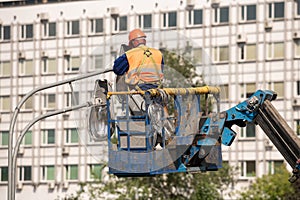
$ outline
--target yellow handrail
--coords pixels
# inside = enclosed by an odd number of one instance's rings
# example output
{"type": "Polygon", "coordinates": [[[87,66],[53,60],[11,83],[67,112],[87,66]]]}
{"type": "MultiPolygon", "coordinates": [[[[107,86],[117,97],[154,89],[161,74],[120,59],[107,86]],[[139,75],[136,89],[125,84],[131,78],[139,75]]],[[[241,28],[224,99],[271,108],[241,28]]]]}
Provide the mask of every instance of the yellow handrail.
{"type": "Polygon", "coordinates": [[[220,89],[219,87],[209,86],[202,86],[204,87],[185,88],[170,88],[154,89],[150,89],[146,91],[126,91],[112,92],[108,92],[107,97],[108,98],[109,98],[113,95],[129,95],[136,94],[145,95],[145,93],[149,93],[152,96],[156,96],[160,95],[159,90],[161,90],[165,92],[166,94],[171,95],[184,95],[207,94],[216,94],[220,93],[220,89]]]}

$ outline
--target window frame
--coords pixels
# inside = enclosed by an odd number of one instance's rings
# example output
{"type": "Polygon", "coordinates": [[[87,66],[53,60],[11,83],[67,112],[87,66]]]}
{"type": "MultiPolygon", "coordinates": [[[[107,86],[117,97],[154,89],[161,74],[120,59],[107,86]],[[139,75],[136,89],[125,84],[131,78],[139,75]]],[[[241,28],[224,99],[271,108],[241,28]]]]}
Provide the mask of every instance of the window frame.
{"type": "Polygon", "coordinates": [[[79,142],[79,136],[76,128],[67,128],[65,129],[64,130],[64,135],[65,135],[64,139],[64,143],[68,145],[78,144],[79,142]],[[73,140],[72,142],[73,136],[74,133],[76,135],[76,139],[75,143],[73,140]]]}
{"type": "Polygon", "coordinates": [[[52,146],[56,144],[56,133],[55,129],[42,129],[41,132],[42,130],[41,144],[44,146],[52,146]],[[54,142],[49,143],[49,137],[52,137],[50,136],[49,135],[49,131],[53,131],[53,134],[54,142]]]}
{"type": "Polygon", "coordinates": [[[21,23],[19,32],[20,34],[20,38],[18,39],[23,40],[32,40],[34,37],[34,25],[32,24],[22,24],[21,23]],[[33,27],[32,28],[31,32],[28,32],[29,27],[33,27]]]}
{"type": "Polygon", "coordinates": [[[281,166],[285,163],[284,162],[283,160],[269,160],[268,163],[268,173],[271,174],[275,174],[280,173],[280,171],[276,171],[276,168],[281,166]]]}
{"type": "Polygon", "coordinates": [[[102,180],[103,176],[103,172],[104,166],[103,164],[89,164],[88,167],[88,180],[93,181],[98,180],[102,180]],[[99,177],[96,176],[96,178],[93,174],[94,169],[95,171],[95,167],[97,170],[97,168],[101,169],[101,172],[95,175],[99,175],[99,177]]]}
{"type": "Polygon", "coordinates": [[[300,137],[300,119],[295,119],[294,122],[294,129],[297,136],[300,137]]]}
{"type": "Polygon", "coordinates": [[[9,142],[8,137],[9,131],[0,131],[0,147],[6,147],[7,149],[9,142]],[[4,139],[6,140],[8,141],[4,141],[4,139]],[[5,133],[5,137],[4,135],[5,133]]]}
{"type": "Polygon", "coordinates": [[[294,1],[295,5],[295,12],[294,10],[295,14],[295,18],[300,18],[300,0],[296,0],[294,1]]]}
{"type": "Polygon", "coordinates": [[[256,125],[253,123],[247,123],[246,127],[241,127],[240,130],[240,139],[243,140],[255,140],[257,134],[256,125]]]}
{"type": "Polygon", "coordinates": [[[295,52],[294,57],[296,58],[300,58],[300,39],[294,39],[295,52]]]}
{"type": "Polygon", "coordinates": [[[26,132],[22,140],[21,144],[23,147],[27,147],[32,146],[33,141],[32,136],[32,131],[30,130],[26,132]],[[30,139],[30,143],[27,143],[26,140],[27,140],[30,139]]]}
{"type": "Polygon", "coordinates": [[[221,6],[223,7],[218,7],[213,9],[213,23],[211,24],[216,25],[226,25],[230,23],[230,7],[228,6],[221,6]],[[228,9],[228,14],[227,19],[228,17],[227,21],[222,22],[221,20],[222,18],[220,17],[222,17],[221,13],[222,9],[228,9]]]}
{"type": "Polygon", "coordinates": [[[230,60],[230,52],[229,52],[230,50],[229,45],[220,45],[222,46],[217,46],[213,47],[213,62],[216,63],[220,63],[220,64],[224,63],[228,63],[230,60]],[[228,55],[227,56],[227,60],[221,60],[221,52],[222,48],[227,48],[228,55]]]}
{"type": "Polygon", "coordinates": [[[246,5],[241,5],[239,8],[239,22],[243,23],[248,22],[255,22],[257,19],[257,8],[256,4],[250,4],[246,5]],[[254,6],[255,8],[255,19],[252,19],[248,20],[248,10],[249,6],[254,6]]]}
{"type": "Polygon", "coordinates": [[[161,15],[162,26],[160,27],[163,29],[170,29],[174,28],[173,29],[177,28],[178,24],[178,14],[176,10],[174,11],[170,11],[162,12],[161,15]],[[176,17],[175,23],[175,27],[174,25],[170,25],[170,21],[171,21],[170,17],[173,17],[169,15],[173,15],[174,13],[176,17]]]}
{"type": "Polygon", "coordinates": [[[239,49],[239,62],[256,62],[257,58],[257,56],[256,51],[257,47],[256,43],[248,43],[250,44],[245,43],[243,44],[238,45],[239,49]],[[255,52],[255,57],[253,58],[248,58],[249,53],[248,55],[249,48],[250,46],[254,46],[255,49],[254,54],[255,52]]]}
{"type": "Polygon", "coordinates": [[[56,74],[57,70],[57,59],[55,58],[43,57],[41,58],[42,74],[46,75],[44,74],[56,74]],[[52,68],[52,65],[54,65],[53,71],[50,70],[48,70],[52,68]]]}
{"type": "Polygon", "coordinates": [[[56,38],[57,34],[57,23],[55,22],[51,22],[45,21],[47,22],[43,22],[42,25],[42,39],[55,38],[56,38]],[[49,26],[53,26],[51,25],[55,25],[54,35],[50,34],[51,32],[51,28],[53,28],[49,26]]]}
{"type": "Polygon", "coordinates": [[[137,17],[137,25],[140,29],[145,30],[151,30],[153,26],[153,15],[150,13],[147,13],[143,14],[138,14],[137,17]],[[150,15],[150,26],[145,26],[145,19],[146,15],[148,18],[150,15]]]}
{"type": "Polygon", "coordinates": [[[5,61],[0,61],[0,77],[10,77],[12,74],[12,70],[10,69],[12,69],[10,60],[3,60],[5,61]],[[9,73],[5,74],[4,72],[7,70],[5,70],[6,66],[8,68],[9,73]],[[7,66],[5,65],[9,65],[7,66]]]}
{"type": "Polygon", "coordinates": [[[41,171],[41,181],[44,182],[50,182],[55,180],[56,174],[56,170],[55,165],[44,165],[40,167],[41,171]],[[53,168],[53,179],[49,179],[48,174],[49,176],[49,172],[48,169],[51,169],[49,168],[53,168]]]}
{"type": "Polygon", "coordinates": [[[286,4],[285,6],[285,1],[280,1],[282,2],[272,2],[268,3],[266,7],[267,11],[266,14],[267,14],[266,18],[272,20],[284,20],[286,14],[285,11],[286,4]],[[283,2],[283,16],[281,17],[277,17],[275,16],[276,12],[276,5],[282,4],[283,2]]]}
{"type": "Polygon", "coordinates": [[[78,20],[74,19],[76,20],[68,20],[65,22],[65,26],[66,32],[65,32],[67,37],[75,36],[79,36],[80,34],[80,20],[76,19],[78,20]],[[78,23],[78,29],[77,31],[77,27],[76,30],[73,30],[73,27],[76,27],[76,24],[72,24],[74,23],[78,23]],[[74,34],[73,31],[76,31],[74,34]]]}
{"type": "Polygon", "coordinates": [[[8,167],[6,166],[1,166],[0,169],[0,181],[1,183],[6,182],[8,182],[8,167]],[[3,173],[4,170],[5,168],[6,174],[7,175],[3,176],[4,174],[3,175],[4,171],[3,173]]]}
{"type": "Polygon", "coordinates": [[[32,174],[33,176],[32,170],[32,166],[22,166],[18,167],[18,180],[24,182],[28,182],[32,181],[32,174]],[[26,170],[30,170],[29,175],[30,175],[30,179],[27,179],[28,173],[27,175],[25,174],[29,172],[26,170]]]}
{"type": "Polygon", "coordinates": [[[66,105],[64,106],[69,107],[75,104],[77,105],[79,101],[79,92],[74,92],[74,95],[76,99],[75,98],[75,102],[73,102],[74,100],[73,101],[73,96],[72,92],[65,92],[64,95],[64,102],[66,102],[66,105]]]}
{"type": "Polygon", "coordinates": [[[251,178],[255,178],[257,173],[256,170],[257,172],[256,161],[254,160],[244,160],[246,161],[241,161],[239,162],[240,168],[240,178],[247,178],[247,179],[251,178]],[[250,167],[252,167],[248,165],[251,164],[254,166],[254,174],[252,170],[251,174],[248,169],[250,167]]]}
{"type": "Polygon", "coordinates": [[[199,27],[203,26],[203,9],[199,8],[200,9],[195,9],[187,10],[186,13],[187,11],[186,16],[187,14],[186,21],[187,27],[199,27]],[[201,23],[199,23],[195,24],[195,11],[201,11],[201,23]]]}
{"type": "Polygon", "coordinates": [[[46,93],[48,94],[44,94],[43,97],[44,101],[43,103],[44,109],[49,109],[51,110],[56,108],[56,96],[58,96],[54,93],[46,93]],[[55,102],[52,102],[53,101],[55,102]]]}
{"type": "Polygon", "coordinates": [[[104,19],[102,18],[93,18],[89,19],[89,34],[92,35],[99,35],[104,34],[104,19]],[[97,24],[98,26],[97,20],[100,20],[101,23],[99,24],[103,27],[99,28],[101,29],[101,31],[97,31],[97,24]],[[101,24],[102,22],[102,26],[101,24]]]}
{"type": "Polygon", "coordinates": [[[277,100],[282,99],[285,97],[284,92],[285,92],[284,87],[285,89],[284,85],[284,81],[275,81],[273,82],[268,82],[268,88],[273,91],[276,91],[277,96],[277,100]],[[275,89],[279,87],[275,87],[280,85],[276,85],[278,84],[282,84],[281,85],[280,87],[282,88],[281,91],[279,89],[275,89]]]}
{"type": "Polygon", "coordinates": [[[30,76],[34,75],[34,60],[32,59],[19,59],[18,61],[19,71],[19,75],[22,76],[30,76]],[[30,64],[32,65],[29,65],[30,64]]]}
{"type": "Polygon", "coordinates": [[[1,25],[0,23],[0,41],[3,42],[10,41],[11,39],[11,25],[1,25]],[[6,31],[8,31],[8,39],[7,36],[6,31]]]}
{"type": "Polygon", "coordinates": [[[64,58],[64,62],[65,72],[68,73],[75,73],[79,72],[81,66],[81,60],[80,56],[65,56],[64,58]],[[73,65],[75,61],[75,59],[77,60],[78,58],[79,64],[80,64],[77,68],[76,65],[74,68],[73,65]]]}
{"type": "Polygon", "coordinates": [[[11,110],[11,97],[8,95],[2,95],[4,96],[0,96],[0,111],[3,112],[10,112],[11,110]],[[8,105],[5,104],[7,103],[8,105]]]}
{"type": "Polygon", "coordinates": [[[102,54],[92,54],[94,55],[90,55],[89,58],[89,70],[92,71],[100,69],[104,69],[103,62],[104,64],[104,55],[102,54]],[[98,66],[98,63],[100,67],[101,66],[100,68],[96,66],[98,66]],[[99,63],[96,61],[100,61],[99,63]]]}
{"type": "Polygon", "coordinates": [[[267,49],[266,56],[266,60],[280,60],[284,59],[285,55],[285,42],[278,41],[276,42],[271,42],[267,43],[267,46],[266,51],[267,49]],[[276,50],[278,50],[278,48],[275,48],[276,44],[281,44],[283,45],[282,52],[280,53],[284,54],[280,57],[275,57],[276,53],[276,50]],[[271,52],[271,56],[270,54],[271,52]]]}
{"type": "Polygon", "coordinates": [[[64,176],[66,181],[74,181],[78,180],[79,176],[79,169],[78,165],[74,164],[75,165],[69,164],[71,165],[65,165],[64,168],[64,172],[65,176],[64,176]],[[77,170],[77,174],[75,178],[70,177],[72,176],[72,169],[75,170],[77,170]]]}
{"type": "Polygon", "coordinates": [[[120,16],[115,18],[111,18],[113,19],[112,23],[113,21],[112,28],[113,26],[113,31],[111,32],[115,33],[122,32],[126,32],[128,29],[128,16],[126,15],[122,15],[120,16]],[[125,23],[126,29],[121,28],[121,26],[123,26],[121,22],[126,19],[125,23]]]}

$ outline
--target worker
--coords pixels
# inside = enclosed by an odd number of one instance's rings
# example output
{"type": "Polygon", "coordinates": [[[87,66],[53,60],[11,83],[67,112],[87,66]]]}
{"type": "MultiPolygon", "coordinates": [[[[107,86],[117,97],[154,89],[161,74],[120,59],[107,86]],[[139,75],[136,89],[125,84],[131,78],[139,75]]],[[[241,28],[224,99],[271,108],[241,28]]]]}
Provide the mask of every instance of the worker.
{"type": "Polygon", "coordinates": [[[137,89],[146,90],[159,87],[162,83],[163,77],[163,67],[164,63],[162,54],[159,50],[152,48],[146,46],[146,36],[144,32],[139,29],[133,29],[129,34],[129,44],[130,50],[126,52],[115,60],[113,68],[114,73],[118,75],[125,75],[125,81],[130,89],[137,89]]]}
{"type": "MultiPolygon", "coordinates": [[[[139,29],[133,29],[129,34],[129,44],[130,50],[129,50],[115,60],[113,68],[114,73],[120,76],[125,74],[125,82],[128,86],[129,90],[142,90],[144,91],[149,89],[158,88],[162,86],[163,76],[164,78],[163,72],[164,62],[162,53],[157,49],[146,46],[146,36],[144,32],[139,29]]],[[[145,106],[144,99],[140,96],[135,95],[130,97],[128,101],[129,106],[133,111],[137,106],[141,110],[145,111],[145,106]]],[[[166,140],[170,138],[172,134],[169,132],[174,132],[174,128],[170,131],[167,130],[171,129],[169,127],[166,131],[166,140]]],[[[167,113],[166,106],[164,106],[164,114],[165,118],[168,114],[167,113]]],[[[160,136],[162,127],[159,129],[154,127],[160,136]]],[[[157,106],[157,103],[154,103],[148,107],[152,107],[157,106]]],[[[149,113],[151,117],[158,116],[153,114],[149,113]]],[[[150,121],[158,121],[154,119],[150,121]]],[[[158,110],[156,109],[148,109],[151,110],[158,110]]]]}

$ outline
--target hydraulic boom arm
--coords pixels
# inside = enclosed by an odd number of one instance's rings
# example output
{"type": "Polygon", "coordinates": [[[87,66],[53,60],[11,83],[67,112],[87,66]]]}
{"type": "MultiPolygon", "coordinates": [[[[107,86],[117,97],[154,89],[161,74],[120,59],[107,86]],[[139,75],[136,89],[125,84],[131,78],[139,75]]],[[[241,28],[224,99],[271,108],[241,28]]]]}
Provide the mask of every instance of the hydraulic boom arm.
{"type": "Polygon", "coordinates": [[[269,138],[286,160],[293,169],[293,174],[289,181],[294,183],[300,176],[300,140],[282,117],[271,103],[272,100],[276,99],[277,94],[271,91],[265,90],[267,91],[257,90],[249,99],[226,111],[227,117],[225,122],[223,131],[222,136],[222,143],[226,145],[231,145],[232,141],[233,141],[236,134],[230,127],[235,124],[241,127],[246,126],[246,123],[253,122],[259,125],[269,138]]]}

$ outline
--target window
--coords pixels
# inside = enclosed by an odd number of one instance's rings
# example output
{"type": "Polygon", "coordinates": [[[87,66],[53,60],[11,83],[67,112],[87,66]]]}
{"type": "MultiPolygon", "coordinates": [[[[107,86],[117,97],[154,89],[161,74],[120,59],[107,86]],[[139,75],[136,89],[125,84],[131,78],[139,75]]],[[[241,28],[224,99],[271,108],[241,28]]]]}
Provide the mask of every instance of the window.
{"type": "Polygon", "coordinates": [[[119,27],[119,31],[126,31],[127,29],[127,16],[123,16],[121,17],[120,18],[119,27]]]}
{"type": "Polygon", "coordinates": [[[273,3],[269,3],[268,6],[268,17],[269,19],[273,19],[284,18],[284,2],[277,2],[273,3]]]}
{"type": "Polygon", "coordinates": [[[229,89],[228,84],[224,84],[226,85],[220,85],[221,90],[220,97],[221,101],[228,100],[229,94],[229,89]]]}
{"type": "Polygon", "coordinates": [[[241,137],[244,138],[255,138],[256,132],[256,127],[254,123],[247,123],[246,127],[242,128],[241,129],[241,137]]]}
{"type": "Polygon", "coordinates": [[[79,20],[76,20],[72,21],[67,21],[66,24],[66,30],[67,36],[78,35],[79,35],[80,29],[80,27],[79,20]]]}
{"type": "Polygon", "coordinates": [[[256,59],[256,44],[242,44],[240,45],[239,46],[239,57],[240,61],[255,61],[256,59]]]}
{"type": "Polygon", "coordinates": [[[51,180],[55,180],[55,166],[53,165],[48,165],[46,166],[42,166],[41,169],[41,180],[46,181],[51,180]]]}
{"type": "Polygon", "coordinates": [[[295,131],[298,137],[299,135],[300,137],[300,120],[298,119],[294,121],[296,122],[294,123],[295,125],[295,131]]]}
{"type": "Polygon", "coordinates": [[[91,55],[90,58],[90,70],[93,70],[104,69],[103,62],[103,55],[91,55]]]}
{"type": "Polygon", "coordinates": [[[10,111],[10,101],[11,101],[9,96],[0,96],[0,110],[3,111],[10,111]]]}
{"type": "Polygon", "coordinates": [[[8,25],[0,25],[0,41],[9,41],[11,38],[11,27],[8,25]]]}
{"type": "Polygon", "coordinates": [[[23,136],[22,144],[25,145],[32,145],[32,131],[27,131],[24,137],[23,136]]]}
{"type": "Polygon", "coordinates": [[[240,7],[240,21],[244,22],[247,21],[252,21],[256,20],[256,5],[244,5],[240,7]]]}
{"type": "Polygon", "coordinates": [[[64,106],[70,107],[68,106],[77,105],[79,101],[79,92],[73,92],[75,93],[67,92],[65,94],[65,99],[66,105],[64,106]]]}
{"type": "Polygon", "coordinates": [[[56,95],[54,94],[45,94],[44,97],[44,108],[52,109],[55,108],[56,102],[56,95]]]}
{"type": "Polygon", "coordinates": [[[32,39],[33,37],[33,24],[29,24],[25,25],[21,25],[20,32],[21,30],[20,36],[21,38],[19,39],[32,39]]]}
{"type": "Polygon", "coordinates": [[[67,72],[74,72],[79,71],[79,70],[81,63],[80,57],[75,57],[65,56],[64,61],[65,59],[65,68],[67,72]]]}
{"type": "Polygon", "coordinates": [[[127,16],[119,16],[121,17],[113,18],[114,20],[114,32],[123,31],[127,31],[127,16]]]}
{"type": "Polygon", "coordinates": [[[241,177],[255,177],[256,175],[256,168],[255,161],[243,161],[240,163],[241,167],[240,165],[241,173],[241,177]]]}
{"type": "Polygon", "coordinates": [[[102,176],[102,172],[104,165],[100,164],[90,164],[89,167],[89,173],[90,171],[89,176],[90,180],[95,180],[93,179],[101,180],[102,176]]]}
{"type": "Polygon", "coordinates": [[[267,51],[268,49],[267,55],[267,59],[283,59],[284,57],[284,43],[282,42],[275,42],[273,43],[269,43],[267,46],[267,51]]]}
{"type": "Polygon", "coordinates": [[[193,48],[193,63],[196,64],[202,64],[202,48],[193,48]]]}
{"type": "Polygon", "coordinates": [[[92,34],[103,33],[104,29],[103,28],[103,19],[101,18],[97,19],[91,19],[90,22],[90,33],[92,34]]]}
{"type": "Polygon", "coordinates": [[[176,11],[172,11],[172,12],[163,13],[162,15],[163,19],[163,28],[167,28],[176,27],[177,25],[177,13],[176,11]]]}
{"type": "MultiPolygon", "coordinates": [[[[21,109],[24,110],[32,110],[33,108],[33,97],[29,97],[25,102],[22,107],[21,109]]],[[[19,100],[20,102],[25,95],[21,95],[19,98],[19,100]]]]}
{"type": "Polygon", "coordinates": [[[78,143],[79,140],[77,130],[76,128],[68,128],[70,129],[65,129],[65,143],[67,144],[71,144],[78,143]]]}
{"type": "Polygon", "coordinates": [[[30,166],[25,166],[21,167],[18,167],[19,173],[19,181],[28,181],[32,180],[32,167],[30,166]]]}
{"type": "Polygon", "coordinates": [[[300,80],[298,80],[297,83],[297,95],[300,95],[300,80]]]}
{"type": "Polygon", "coordinates": [[[295,57],[300,58],[300,39],[298,39],[293,41],[295,41],[295,57]]]}
{"type": "Polygon", "coordinates": [[[296,0],[296,16],[300,16],[300,0],[296,0]]]}
{"type": "Polygon", "coordinates": [[[227,46],[222,46],[218,47],[215,47],[214,50],[214,62],[228,62],[229,60],[229,47],[227,46]]]}
{"type": "Polygon", "coordinates": [[[2,143],[0,143],[2,147],[4,146],[8,146],[9,141],[8,140],[9,131],[1,131],[0,134],[0,142],[2,143]]]}
{"type": "Polygon", "coordinates": [[[42,24],[43,28],[43,37],[46,38],[51,37],[55,37],[56,35],[56,22],[45,22],[42,24]]]}
{"type": "Polygon", "coordinates": [[[269,89],[275,91],[277,94],[277,98],[283,98],[284,96],[284,82],[270,82],[272,83],[268,83],[268,85],[269,89]]]}
{"type": "Polygon", "coordinates": [[[8,181],[8,167],[0,167],[0,171],[1,171],[0,175],[1,177],[0,178],[1,182],[8,181]]]}
{"type": "Polygon", "coordinates": [[[42,130],[42,131],[43,136],[42,141],[43,139],[42,144],[55,144],[55,130],[53,129],[44,129],[46,130],[42,130]]]}
{"type": "Polygon", "coordinates": [[[188,15],[187,20],[188,20],[187,24],[190,26],[197,25],[202,25],[203,23],[203,14],[202,9],[197,9],[193,10],[188,10],[188,15]]]}
{"type": "Polygon", "coordinates": [[[28,60],[23,59],[19,59],[19,71],[20,75],[33,75],[34,65],[33,66],[33,61],[32,59],[28,60]]]}
{"type": "Polygon", "coordinates": [[[229,21],[229,7],[222,7],[220,8],[215,8],[214,11],[214,22],[215,24],[224,23],[228,23],[229,21]]]}
{"type": "Polygon", "coordinates": [[[269,161],[268,164],[269,168],[268,170],[269,174],[271,174],[280,173],[281,171],[281,166],[282,166],[284,162],[281,160],[277,161],[279,160],[275,161],[269,161]]]}
{"type": "Polygon", "coordinates": [[[0,61],[0,76],[10,76],[11,74],[11,65],[10,61],[0,61]]]}
{"type": "Polygon", "coordinates": [[[152,15],[150,14],[146,14],[142,15],[138,15],[138,27],[142,29],[151,29],[152,27],[152,15]]]}
{"type": "Polygon", "coordinates": [[[78,178],[78,166],[76,165],[69,165],[65,166],[65,174],[66,176],[65,175],[66,180],[77,180],[78,178]]]}
{"type": "Polygon", "coordinates": [[[242,87],[240,87],[241,89],[241,98],[250,98],[248,97],[252,96],[253,93],[256,92],[256,84],[254,83],[247,83],[239,85],[242,87]]]}
{"type": "Polygon", "coordinates": [[[56,58],[52,58],[44,57],[41,59],[41,64],[43,69],[43,73],[46,74],[56,73],[57,67],[56,69],[57,65],[57,61],[56,58]]]}

